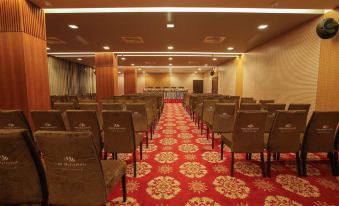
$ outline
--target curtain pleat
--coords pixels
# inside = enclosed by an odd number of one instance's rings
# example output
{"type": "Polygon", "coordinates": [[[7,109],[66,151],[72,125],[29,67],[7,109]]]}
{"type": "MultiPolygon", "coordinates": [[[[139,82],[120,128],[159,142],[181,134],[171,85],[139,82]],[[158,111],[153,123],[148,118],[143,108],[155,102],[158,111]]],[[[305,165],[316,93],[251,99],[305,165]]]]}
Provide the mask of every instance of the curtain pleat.
{"type": "Polygon", "coordinates": [[[49,56],[48,59],[48,67],[50,90],[50,95],[80,95],[84,94],[95,93],[96,89],[95,76],[95,70],[91,67],[79,64],[61,59],[49,56]]]}

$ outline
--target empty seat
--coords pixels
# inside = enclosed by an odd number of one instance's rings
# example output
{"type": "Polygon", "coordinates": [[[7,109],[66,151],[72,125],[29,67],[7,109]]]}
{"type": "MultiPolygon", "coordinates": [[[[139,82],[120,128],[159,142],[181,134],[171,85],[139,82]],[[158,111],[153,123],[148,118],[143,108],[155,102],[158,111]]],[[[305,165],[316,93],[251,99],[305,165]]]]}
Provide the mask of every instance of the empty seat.
{"type": "Polygon", "coordinates": [[[83,205],[100,206],[105,205],[108,201],[107,196],[115,185],[122,179],[123,191],[123,199],[126,200],[126,191],[125,182],[126,164],[118,160],[100,161],[90,132],[62,132],[38,131],[35,134],[39,147],[44,156],[49,194],[49,203],[52,205],[83,205]]]}
{"type": "Polygon", "coordinates": [[[75,131],[88,131],[92,132],[93,141],[94,141],[98,154],[98,155],[101,159],[102,154],[101,153],[103,145],[102,140],[100,126],[97,118],[97,114],[96,111],[73,110],[72,110],[69,110],[65,113],[67,113],[68,120],[69,122],[70,130],[75,131]]]}
{"type": "Polygon", "coordinates": [[[306,111],[296,110],[298,111],[278,111],[275,117],[273,125],[269,135],[268,141],[265,143],[267,150],[267,156],[268,160],[267,165],[267,175],[270,176],[271,172],[271,153],[295,153],[296,157],[298,175],[301,176],[301,169],[300,158],[299,153],[301,144],[300,137],[300,131],[305,127],[307,119],[307,115],[306,111]]]}
{"type": "Polygon", "coordinates": [[[240,110],[261,110],[261,104],[253,103],[241,103],[240,108],[240,110]]]}
{"type": "Polygon", "coordinates": [[[103,114],[103,118],[104,144],[104,149],[106,154],[108,152],[113,154],[113,158],[116,153],[133,153],[134,173],[135,178],[136,176],[136,151],[138,144],[140,147],[140,159],[142,159],[142,136],[135,133],[133,124],[132,113],[128,111],[103,111],[102,116],[103,114]]]}
{"type": "Polygon", "coordinates": [[[92,111],[96,111],[97,113],[98,120],[99,122],[100,128],[102,128],[102,118],[101,111],[99,107],[99,104],[95,102],[83,102],[79,103],[79,109],[81,110],[92,111]]]}
{"type": "Polygon", "coordinates": [[[229,103],[216,103],[215,106],[213,119],[213,123],[211,127],[212,133],[212,149],[214,149],[214,137],[215,133],[229,133],[233,131],[234,125],[235,116],[236,112],[236,108],[235,104],[229,103]]]}
{"type": "Polygon", "coordinates": [[[309,104],[290,104],[288,108],[288,110],[305,110],[308,114],[311,105],[309,104]]]}
{"type": "Polygon", "coordinates": [[[36,130],[49,131],[65,131],[66,129],[61,112],[62,111],[54,110],[52,111],[31,111],[31,114],[34,125],[36,130]]]}
{"type": "Polygon", "coordinates": [[[225,143],[231,150],[231,176],[235,175],[234,174],[234,153],[260,153],[261,162],[262,170],[262,175],[265,176],[265,170],[264,153],[263,155],[264,149],[264,136],[266,116],[267,111],[239,111],[236,117],[233,133],[227,133],[222,135],[221,152],[221,157],[223,157],[223,148],[225,143]]]}
{"type": "Polygon", "coordinates": [[[72,102],[57,102],[53,104],[55,105],[54,106],[53,109],[63,111],[70,110],[74,110],[75,108],[74,103],[72,102]]]}
{"type": "Polygon", "coordinates": [[[123,104],[121,103],[102,103],[102,110],[123,110],[123,104]]]}
{"type": "Polygon", "coordinates": [[[307,177],[306,163],[307,153],[323,152],[328,153],[330,160],[333,172],[334,172],[333,163],[333,155],[335,135],[338,126],[339,120],[339,112],[335,111],[336,112],[324,112],[314,111],[308,124],[303,138],[301,154],[302,161],[303,175],[307,177]]]}
{"type": "Polygon", "coordinates": [[[209,137],[209,129],[213,123],[213,118],[214,114],[215,104],[219,102],[218,100],[205,100],[203,101],[202,114],[202,122],[206,124],[207,130],[206,134],[207,140],[209,137]]]}
{"type": "Polygon", "coordinates": [[[267,115],[265,126],[265,132],[268,133],[270,132],[273,122],[273,121],[278,110],[282,110],[281,111],[285,110],[286,104],[280,104],[269,103],[265,104],[263,109],[267,111],[268,112],[267,115]]]}
{"type": "Polygon", "coordinates": [[[0,132],[0,205],[10,205],[35,204],[48,205],[48,194],[47,183],[43,167],[37,150],[27,130],[21,129],[11,129],[5,130],[1,129],[0,132]]]}

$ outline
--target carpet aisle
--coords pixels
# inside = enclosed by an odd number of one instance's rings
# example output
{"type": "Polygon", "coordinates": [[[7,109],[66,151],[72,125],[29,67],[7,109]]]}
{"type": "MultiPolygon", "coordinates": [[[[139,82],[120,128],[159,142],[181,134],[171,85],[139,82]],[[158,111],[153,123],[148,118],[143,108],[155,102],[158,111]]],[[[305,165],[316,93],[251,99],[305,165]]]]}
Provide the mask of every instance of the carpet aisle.
{"type": "Polygon", "coordinates": [[[328,161],[318,161],[326,157],[322,154],[310,154],[309,158],[310,162],[308,166],[308,173],[309,177],[305,178],[296,177],[295,160],[293,154],[289,155],[282,154],[281,161],[272,163],[272,178],[262,178],[258,155],[254,155],[252,161],[246,161],[243,154],[236,154],[235,167],[235,177],[230,177],[229,169],[230,165],[230,155],[225,147],[225,159],[220,162],[220,138],[216,139],[216,148],[212,150],[210,141],[206,140],[206,134],[201,135],[199,130],[180,103],[166,103],[162,116],[156,130],[156,134],[150,142],[148,150],[144,147],[143,160],[137,162],[137,178],[133,178],[133,168],[130,154],[119,154],[119,159],[126,160],[128,164],[127,179],[127,203],[122,203],[121,186],[117,186],[110,194],[111,205],[144,206],[263,206],[303,206],[331,206],[339,205],[339,178],[332,177],[328,161]]]}

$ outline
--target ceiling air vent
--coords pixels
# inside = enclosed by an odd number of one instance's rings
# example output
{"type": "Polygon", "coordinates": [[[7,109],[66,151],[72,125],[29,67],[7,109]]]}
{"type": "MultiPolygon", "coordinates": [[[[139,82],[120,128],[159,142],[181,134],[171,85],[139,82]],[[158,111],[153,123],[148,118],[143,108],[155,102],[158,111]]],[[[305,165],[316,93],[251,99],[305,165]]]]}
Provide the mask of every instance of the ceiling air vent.
{"type": "Polygon", "coordinates": [[[204,43],[217,44],[221,43],[227,38],[225,37],[219,37],[207,36],[203,41],[204,43]]]}
{"type": "Polygon", "coordinates": [[[50,45],[59,45],[67,43],[66,42],[62,40],[57,38],[58,37],[47,37],[47,44],[50,45]]]}
{"type": "Polygon", "coordinates": [[[143,44],[144,42],[143,38],[141,37],[121,37],[121,38],[125,43],[130,44],[143,44]]]}
{"type": "Polygon", "coordinates": [[[153,61],[144,61],[144,64],[147,65],[156,65],[157,62],[153,61]]]}

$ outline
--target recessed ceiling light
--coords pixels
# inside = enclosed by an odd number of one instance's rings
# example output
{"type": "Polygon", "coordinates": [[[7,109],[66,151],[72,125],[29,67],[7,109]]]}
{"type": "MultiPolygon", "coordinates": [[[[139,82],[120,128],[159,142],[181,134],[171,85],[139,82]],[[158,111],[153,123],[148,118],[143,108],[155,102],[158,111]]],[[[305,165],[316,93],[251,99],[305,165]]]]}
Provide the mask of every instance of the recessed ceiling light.
{"type": "Polygon", "coordinates": [[[167,28],[174,28],[176,26],[173,24],[167,24],[167,28]]]}
{"type": "Polygon", "coordinates": [[[143,69],[139,68],[137,69],[140,71],[143,69]]]}
{"type": "Polygon", "coordinates": [[[206,66],[208,66],[208,64],[203,65],[206,66]]]}
{"type": "Polygon", "coordinates": [[[78,61],[82,61],[82,58],[77,58],[78,61]]]}
{"type": "Polygon", "coordinates": [[[234,47],[228,47],[227,50],[232,51],[230,50],[234,50],[234,47]]]}
{"type": "Polygon", "coordinates": [[[168,46],[168,48],[167,46],[168,50],[173,50],[175,48],[172,46],[168,46]]]}
{"type": "Polygon", "coordinates": [[[263,30],[268,28],[268,25],[266,24],[261,24],[263,25],[259,25],[258,28],[259,30],[263,30]]]}
{"type": "Polygon", "coordinates": [[[110,47],[108,46],[103,46],[103,49],[106,50],[110,50],[110,47]]]}
{"type": "Polygon", "coordinates": [[[201,68],[198,68],[199,71],[201,71],[201,68]]]}
{"type": "Polygon", "coordinates": [[[171,57],[169,57],[168,60],[170,60],[170,61],[174,59],[171,57]]]}
{"type": "Polygon", "coordinates": [[[76,25],[70,24],[72,25],[67,25],[72,29],[76,29],[80,28],[76,25]]]}
{"type": "Polygon", "coordinates": [[[125,57],[121,57],[121,60],[125,61],[127,59],[125,57]]]}
{"type": "Polygon", "coordinates": [[[136,65],[132,63],[131,66],[135,66],[136,65]]]}
{"type": "Polygon", "coordinates": [[[119,72],[118,70],[118,74],[121,74],[120,70],[119,72]]]}
{"type": "Polygon", "coordinates": [[[197,71],[193,72],[196,74],[197,74],[197,71]]]}
{"type": "Polygon", "coordinates": [[[217,61],[217,58],[214,58],[211,60],[216,61],[217,61]]]}
{"type": "Polygon", "coordinates": [[[50,50],[50,48],[48,47],[45,49],[50,50]]]}
{"type": "Polygon", "coordinates": [[[169,65],[170,66],[172,66],[171,62],[169,65]]]}

